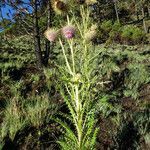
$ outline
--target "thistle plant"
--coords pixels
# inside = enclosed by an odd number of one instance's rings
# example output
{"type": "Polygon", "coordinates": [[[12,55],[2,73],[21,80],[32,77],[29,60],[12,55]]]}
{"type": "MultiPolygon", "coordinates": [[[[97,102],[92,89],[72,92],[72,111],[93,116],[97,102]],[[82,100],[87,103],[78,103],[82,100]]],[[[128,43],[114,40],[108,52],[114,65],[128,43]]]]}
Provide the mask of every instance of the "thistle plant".
{"type": "Polygon", "coordinates": [[[93,25],[90,16],[90,11],[88,7],[81,5],[80,10],[81,18],[79,18],[72,12],[72,16],[71,20],[67,15],[67,25],[61,29],[63,38],[60,38],[59,40],[64,58],[64,64],[59,65],[60,77],[60,84],[59,82],[60,91],[68,107],[70,114],[63,114],[70,122],[73,126],[73,129],[66,123],[58,118],[54,119],[65,128],[66,132],[64,138],[59,140],[58,142],[64,150],[69,150],[73,149],[78,150],[82,150],[95,149],[96,137],[98,130],[95,125],[96,125],[95,111],[93,110],[94,100],[93,89],[96,82],[97,77],[95,76],[96,64],[98,54],[93,46],[91,41],[96,35],[96,25],[93,25]]]}

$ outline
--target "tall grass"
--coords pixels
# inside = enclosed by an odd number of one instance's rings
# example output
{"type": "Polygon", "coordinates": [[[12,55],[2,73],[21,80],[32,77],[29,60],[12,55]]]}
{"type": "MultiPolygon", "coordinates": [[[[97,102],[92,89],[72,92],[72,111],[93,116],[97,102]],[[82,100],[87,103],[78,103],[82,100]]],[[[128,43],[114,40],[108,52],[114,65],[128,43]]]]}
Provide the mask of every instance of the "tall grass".
{"type": "Polygon", "coordinates": [[[9,99],[8,99],[5,107],[2,113],[2,122],[0,125],[0,142],[4,142],[5,137],[8,137],[13,141],[17,133],[24,131],[25,127],[26,127],[28,126],[36,128],[39,134],[40,132],[39,136],[40,136],[42,132],[40,129],[40,127],[45,125],[49,123],[54,115],[56,114],[58,107],[57,105],[50,101],[50,98],[49,98],[47,93],[42,93],[42,95],[35,95],[25,99],[21,96],[20,92],[21,88],[21,82],[19,82],[10,88],[12,93],[12,97],[9,99]]]}
{"type": "Polygon", "coordinates": [[[15,97],[10,101],[8,102],[6,107],[4,111],[4,116],[3,121],[1,125],[0,132],[1,130],[1,139],[3,139],[6,135],[10,135],[8,136],[13,140],[15,136],[18,131],[24,128],[27,122],[27,120],[23,117],[22,106],[19,102],[17,98],[15,97]]]}

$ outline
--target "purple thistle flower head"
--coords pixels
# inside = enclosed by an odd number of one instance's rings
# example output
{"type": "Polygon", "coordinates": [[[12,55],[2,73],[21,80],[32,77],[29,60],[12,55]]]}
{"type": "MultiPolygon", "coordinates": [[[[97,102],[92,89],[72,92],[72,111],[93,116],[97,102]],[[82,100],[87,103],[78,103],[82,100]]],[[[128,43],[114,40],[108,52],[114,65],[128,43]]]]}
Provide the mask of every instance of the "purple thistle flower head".
{"type": "Polygon", "coordinates": [[[67,39],[70,39],[74,37],[75,35],[75,27],[71,25],[68,25],[62,28],[62,32],[63,36],[67,39]]]}

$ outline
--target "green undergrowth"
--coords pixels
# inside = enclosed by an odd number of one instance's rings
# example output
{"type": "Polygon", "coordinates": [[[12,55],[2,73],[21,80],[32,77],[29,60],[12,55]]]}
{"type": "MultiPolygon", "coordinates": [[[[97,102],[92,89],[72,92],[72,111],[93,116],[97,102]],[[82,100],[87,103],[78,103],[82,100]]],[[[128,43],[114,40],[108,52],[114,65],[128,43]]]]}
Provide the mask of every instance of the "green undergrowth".
{"type": "Polygon", "coordinates": [[[141,43],[148,43],[148,38],[146,34],[144,33],[143,29],[136,25],[131,24],[127,25],[122,24],[118,22],[113,22],[110,20],[109,20],[101,23],[100,27],[100,31],[99,35],[104,41],[104,38],[107,44],[115,43],[119,43],[131,45],[135,45],[141,43]]]}
{"type": "MultiPolygon", "coordinates": [[[[106,134],[113,136],[113,144],[109,147],[114,147],[118,149],[125,145],[123,144],[124,135],[130,125],[131,121],[133,121],[133,127],[137,129],[138,138],[134,140],[133,148],[136,147],[142,147],[140,140],[143,140],[145,144],[149,142],[149,133],[148,128],[149,120],[146,114],[148,105],[147,97],[142,99],[141,91],[146,91],[146,87],[149,86],[150,80],[150,73],[149,69],[150,65],[150,59],[149,46],[144,46],[112,45],[108,46],[103,44],[94,47],[94,52],[98,54],[98,61],[93,62],[96,68],[93,72],[93,75],[98,79],[96,84],[92,87],[93,107],[97,117],[101,117],[109,120],[113,123],[106,129],[109,130],[111,126],[113,130],[106,134]],[[126,112],[126,103],[130,112],[126,112]],[[123,99],[127,99],[125,103],[123,99]],[[116,126],[114,129],[112,125],[116,126]]],[[[57,122],[64,126],[66,125],[61,123],[67,122],[71,118],[63,119],[66,118],[63,107],[65,107],[63,98],[58,91],[60,79],[68,83],[67,78],[63,78],[60,74],[57,68],[45,68],[42,74],[36,69],[34,56],[27,50],[14,50],[3,49],[1,53],[1,60],[0,64],[1,76],[1,82],[0,97],[2,105],[1,106],[1,126],[0,130],[1,134],[1,143],[5,143],[5,137],[11,137],[12,141],[16,140],[17,135],[22,133],[29,126],[36,129],[36,136],[33,134],[31,140],[36,138],[35,143],[39,143],[42,136],[47,132],[50,134],[59,125],[53,121],[59,116],[65,122],[61,122],[57,119],[57,122]],[[48,125],[51,126],[50,128],[44,127],[48,125]],[[57,116],[58,111],[60,114],[57,116]],[[19,75],[16,79],[15,77],[19,75]],[[15,73],[16,71],[20,72],[15,73]]],[[[53,53],[55,56],[55,61],[53,60],[54,65],[59,64],[63,64],[64,62],[61,51],[60,46],[56,45],[54,48],[53,53]]],[[[65,133],[63,129],[60,127],[56,129],[65,133]]],[[[104,134],[102,130],[99,130],[98,135],[104,134]]],[[[54,139],[56,145],[57,145],[56,141],[61,137],[54,139]]],[[[88,114],[92,116],[92,109],[88,114]]],[[[98,136],[98,139],[104,140],[98,136]]],[[[99,145],[98,140],[96,145],[99,145]]]]}

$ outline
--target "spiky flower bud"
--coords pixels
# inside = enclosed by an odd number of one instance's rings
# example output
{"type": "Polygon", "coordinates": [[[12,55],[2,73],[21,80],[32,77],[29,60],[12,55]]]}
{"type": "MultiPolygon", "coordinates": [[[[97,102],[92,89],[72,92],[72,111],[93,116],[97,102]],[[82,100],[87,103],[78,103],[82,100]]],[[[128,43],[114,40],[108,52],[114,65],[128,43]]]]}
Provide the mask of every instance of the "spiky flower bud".
{"type": "Polygon", "coordinates": [[[75,27],[71,25],[68,25],[62,28],[62,32],[63,36],[67,39],[70,39],[74,37],[75,35],[75,27]]]}
{"type": "Polygon", "coordinates": [[[58,33],[58,31],[53,30],[55,29],[50,29],[50,28],[46,30],[44,34],[47,39],[51,42],[54,42],[56,40],[58,33]]]}
{"type": "Polygon", "coordinates": [[[53,0],[52,3],[52,7],[55,12],[60,15],[65,14],[67,11],[67,4],[65,0],[53,0]]]}
{"type": "Polygon", "coordinates": [[[96,32],[97,26],[98,25],[92,25],[88,32],[86,33],[85,33],[84,37],[86,41],[90,41],[94,39],[97,35],[97,30],[96,32]]]}

